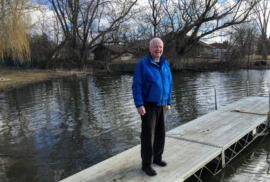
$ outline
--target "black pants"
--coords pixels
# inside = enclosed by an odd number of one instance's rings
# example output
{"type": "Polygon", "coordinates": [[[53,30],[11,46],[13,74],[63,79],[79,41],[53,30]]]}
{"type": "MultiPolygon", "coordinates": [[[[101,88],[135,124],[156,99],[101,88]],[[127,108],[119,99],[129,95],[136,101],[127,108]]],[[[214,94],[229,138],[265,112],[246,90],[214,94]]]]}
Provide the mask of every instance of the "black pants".
{"type": "Polygon", "coordinates": [[[143,166],[150,165],[151,165],[152,161],[159,161],[162,159],[162,155],[164,150],[165,138],[165,124],[166,118],[167,104],[163,105],[165,106],[154,106],[144,105],[146,112],[145,116],[141,116],[142,121],[141,128],[142,126],[141,139],[141,152],[142,164],[143,166]]]}

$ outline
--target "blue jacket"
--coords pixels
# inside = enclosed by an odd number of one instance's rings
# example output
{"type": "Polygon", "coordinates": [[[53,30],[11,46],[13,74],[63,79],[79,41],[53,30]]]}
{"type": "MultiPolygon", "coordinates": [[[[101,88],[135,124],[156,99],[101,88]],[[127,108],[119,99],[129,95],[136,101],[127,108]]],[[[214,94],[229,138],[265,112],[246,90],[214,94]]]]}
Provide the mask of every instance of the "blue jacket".
{"type": "Polygon", "coordinates": [[[145,58],[139,61],[136,67],[135,73],[134,73],[132,89],[133,91],[133,96],[136,107],[143,105],[146,103],[151,105],[162,106],[167,102],[168,106],[171,104],[172,84],[172,77],[170,68],[169,64],[165,59],[165,57],[161,56],[160,61],[160,68],[157,64],[152,58],[149,52],[147,59],[145,58]]]}

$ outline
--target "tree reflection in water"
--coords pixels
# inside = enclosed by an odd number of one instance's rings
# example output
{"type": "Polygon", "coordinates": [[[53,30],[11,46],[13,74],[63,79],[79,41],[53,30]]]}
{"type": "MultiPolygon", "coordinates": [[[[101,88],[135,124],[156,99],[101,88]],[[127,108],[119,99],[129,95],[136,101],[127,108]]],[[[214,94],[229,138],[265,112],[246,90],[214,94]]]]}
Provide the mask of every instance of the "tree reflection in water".
{"type": "MultiPolygon", "coordinates": [[[[140,143],[140,119],[133,102],[131,85],[132,85],[133,74],[113,75],[107,75],[91,76],[78,78],[74,77],[55,80],[28,86],[4,94],[4,99],[0,99],[0,181],[58,181],[130,148],[140,143]]],[[[182,73],[173,73],[173,82],[172,108],[167,115],[166,129],[169,130],[214,110],[214,88],[217,89],[218,108],[240,99],[246,96],[246,81],[249,80],[250,86],[250,95],[257,96],[266,96],[269,89],[270,71],[255,71],[205,72],[196,73],[192,72],[182,73]]]]}

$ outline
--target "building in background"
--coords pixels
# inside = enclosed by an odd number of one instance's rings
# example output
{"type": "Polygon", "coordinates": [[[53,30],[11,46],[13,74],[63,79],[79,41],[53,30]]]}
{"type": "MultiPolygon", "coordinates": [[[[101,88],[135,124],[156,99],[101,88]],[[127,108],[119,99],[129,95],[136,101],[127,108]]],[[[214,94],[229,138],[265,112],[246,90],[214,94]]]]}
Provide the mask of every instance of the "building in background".
{"type": "Polygon", "coordinates": [[[228,50],[229,46],[229,42],[227,41],[222,42],[224,43],[214,43],[210,44],[212,47],[212,54],[213,54],[220,56],[218,57],[222,59],[226,58],[226,54],[228,50]]]}

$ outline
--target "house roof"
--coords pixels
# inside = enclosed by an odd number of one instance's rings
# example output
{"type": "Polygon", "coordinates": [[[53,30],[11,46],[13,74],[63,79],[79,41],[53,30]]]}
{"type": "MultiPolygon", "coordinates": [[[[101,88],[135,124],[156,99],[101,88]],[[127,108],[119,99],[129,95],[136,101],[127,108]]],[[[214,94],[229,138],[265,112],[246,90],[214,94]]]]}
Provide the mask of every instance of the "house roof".
{"type": "Polygon", "coordinates": [[[101,45],[106,48],[107,48],[113,52],[116,53],[121,53],[124,51],[122,50],[118,47],[113,45],[101,45]]]}
{"type": "Polygon", "coordinates": [[[205,47],[213,48],[212,47],[212,46],[204,42],[200,41],[197,42],[197,43],[205,47]]]}
{"type": "Polygon", "coordinates": [[[94,51],[98,46],[95,46],[88,51],[89,53],[90,51],[90,53],[94,51]]]}
{"type": "Polygon", "coordinates": [[[210,44],[211,46],[216,48],[219,49],[228,49],[228,42],[225,42],[221,43],[216,43],[210,44]]]}
{"type": "Polygon", "coordinates": [[[93,52],[98,48],[102,47],[106,48],[115,53],[123,53],[123,50],[122,50],[118,47],[114,45],[96,45],[98,46],[94,46],[91,50],[90,48],[89,52],[93,52]]]}

